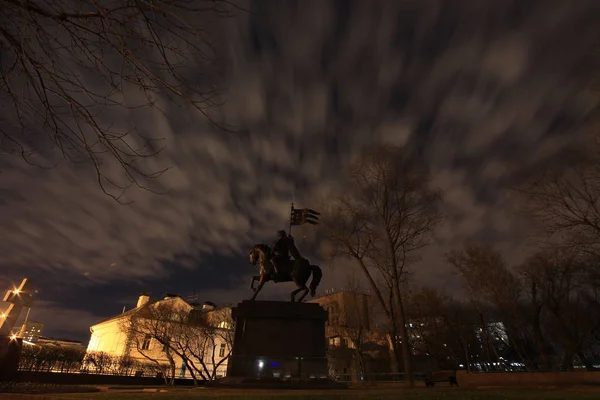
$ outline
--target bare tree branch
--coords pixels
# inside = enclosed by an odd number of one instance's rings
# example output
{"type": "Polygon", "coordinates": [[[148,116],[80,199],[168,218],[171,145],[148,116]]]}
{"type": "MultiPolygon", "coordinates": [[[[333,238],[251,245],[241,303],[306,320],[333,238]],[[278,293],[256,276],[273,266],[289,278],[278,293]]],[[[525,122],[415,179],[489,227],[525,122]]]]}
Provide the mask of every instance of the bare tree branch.
{"type": "Polygon", "coordinates": [[[132,185],[151,190],[145,182],[161,175],[167,168],[149,171],[142,165],[143,159],[154,157],[161,151],[160,132],[140,132],[134,127],[115,126],[104,122],[111,111],[132,110],[148,107],[156,108],[160,98],[189,105],[219,129],[231,131],[231,127],[216,119],[215,111],[220,105],[220,93],[216,88],[218,73],[218,59],[208,28],[212,19],[231,16],[238,7],[225,0],[51,0],[0,0],[0,90],[4,112],[0,117],[0,153],[18,155],[31,165],[51,167],[57,163],[52,154],[57,152],[68,162],[90,162],[95,169],[97,182],[106,194],[120,201],[124,191],[132,185]],[[107,172],[109,163],[118,163],[123,176],[119,182],[107,172]],[[197,66],[196,72],[189,66],[197,66]]]}
{"type": "Polygon", "coordinates": [[[596,253],[600,244],[600,173],[599,154],[596,142],[593,155],[582,157],[575,164],[560,170],[549,170],[543,175],[515,189],[525,211],[534,217],[541,229],[540,237],[554,246],[558,245],[577,248],[582,251],[596,253]]]}

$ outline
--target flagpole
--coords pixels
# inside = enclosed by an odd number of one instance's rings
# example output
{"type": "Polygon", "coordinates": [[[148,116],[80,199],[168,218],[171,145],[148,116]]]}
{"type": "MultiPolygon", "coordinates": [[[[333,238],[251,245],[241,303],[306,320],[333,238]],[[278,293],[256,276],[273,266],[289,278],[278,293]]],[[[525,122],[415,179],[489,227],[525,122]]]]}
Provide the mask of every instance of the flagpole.
{"type": "Polygon", "coordinates": [[[292,218],[294,211],[294,204],[292,201],[291,205],[290,220],[289,226],[288,235],[291,236],[292,222],[292,218]]]}

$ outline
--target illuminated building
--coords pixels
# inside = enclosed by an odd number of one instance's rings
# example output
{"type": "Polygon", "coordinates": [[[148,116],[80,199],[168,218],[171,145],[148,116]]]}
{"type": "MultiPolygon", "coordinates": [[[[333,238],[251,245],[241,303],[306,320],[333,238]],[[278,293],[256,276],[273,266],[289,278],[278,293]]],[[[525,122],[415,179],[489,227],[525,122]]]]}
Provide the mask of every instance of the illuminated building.
{"type": "MultiPolygon", "coordinates": [[[[139,297],[136,307],[94,325],[90,329],[91,336],[87,349],[87,353],[100,352],[119,357],[130,357],[135,360],[147,363],[150,358],[166,366],[169,362],[165,350],[165,346],[157,341],[150,333],[140,338],[141,331],[132,332],[127,326],[135,325],[135,318],[144,318],[146,307],[159,307],[163,305],[176,310],[184,310],[191,317],[200,315],[216,329],[221,329],[231,331],[232,327],[230,324],[231,308],[217,308],[214,304],[206,302],[199,309],[176,295],[168,294],[163,299],[156,301],[151,301],[149,293],[142,293],[139,297]]],[[[215,365],[227,357],[230,351],[229,344],[219,337],[215,337],[215,365]]],[[[172,354],[177,370],[176,378],[187,378],[191,377],[183,359],[175,354],[172,354]]],[[[218,365],[216,372],[216,377],[225,376],[227,368],[227,359],[218,365]]],[[[213,370],[213,363],[212,354],[208,352],[203,361],[209,370],[213,370]]],[[[163,323],[170,324],[169,320],[163,323]]]]}
{"type": "Polygon", "coordinates": [[[28,322],[24,324],[19,328],[15,331],[20,332],[19,336],[25,340],[31,343],[37,343],[41,336],[44,326],[44,324],[33,322],[28,322]]]}
{"type": "Polygon", "coordinates": [[[385,334],[376,329],[375,316],[373,311],[375,307],[370,296],[364,293],[343,290],[337,291],[332,289],[325,292],[324,296],[310,300],[309,302],[318,303],[328,312],[328,320],[326,326],[326,334],[329,347],[329,364],[330,374],[341,379],[361,380],[359,367],[356,355],[360,353],[363,357],[365,373],[383,370],[387,370],[390,344],[385,334]]]}

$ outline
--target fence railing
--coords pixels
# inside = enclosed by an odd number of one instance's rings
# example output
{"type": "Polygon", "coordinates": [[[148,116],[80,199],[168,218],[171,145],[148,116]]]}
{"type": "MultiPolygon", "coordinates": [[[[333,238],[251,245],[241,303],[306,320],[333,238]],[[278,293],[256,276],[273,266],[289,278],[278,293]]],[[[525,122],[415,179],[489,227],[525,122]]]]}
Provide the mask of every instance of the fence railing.
{"type": "MultiPolygon", "coordinates": [[[[340,382],[405,382],[405,377],[403,373],[366,373],[362,375],[356,374],[333,374],[330,378],[340,382]]],[[[427,373],[413,373],[414,380],[419,381],[425,381],[427,373]]]]}

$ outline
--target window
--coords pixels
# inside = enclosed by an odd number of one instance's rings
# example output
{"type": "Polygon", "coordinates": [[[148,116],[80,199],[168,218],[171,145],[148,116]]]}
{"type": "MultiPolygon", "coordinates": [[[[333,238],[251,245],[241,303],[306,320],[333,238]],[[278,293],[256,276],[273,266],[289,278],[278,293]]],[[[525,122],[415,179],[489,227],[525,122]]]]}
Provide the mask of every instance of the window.
{"type": "Polygon", "coordinates": [[[169,345],[168,344],[164,344],[162,350],[162,352],[166,353],[169,349],[169,345]]]}
{"type": "Polygon", "coordinates": [[[146,335],[144,338],[141,348],[143,350],[148,350],[150,347],[151,340],[151,336],[150,335],[146,335]]]}
{"type": "Polygon", "coordinates": [[[348,342],[347,338],[343,338],[342,337],[341,342],[342,347],[348,347],[348,342]]]}
{"type": "Polygon", "coordinates": [[[225,321],[221,321],[218,326],[219,328],[226,329],[230,329],[230,325],[229,323],[225,321]]]}
{"type": "Polygon", "coordinates": [[[226,343],[225,345],[225,343],[221,343],[219,353],[219,357],[221,357],[221,358],[225,356],[226,343]]]}

